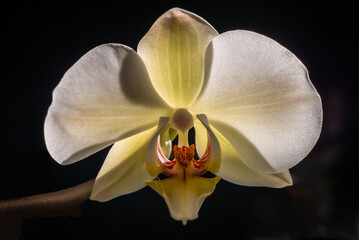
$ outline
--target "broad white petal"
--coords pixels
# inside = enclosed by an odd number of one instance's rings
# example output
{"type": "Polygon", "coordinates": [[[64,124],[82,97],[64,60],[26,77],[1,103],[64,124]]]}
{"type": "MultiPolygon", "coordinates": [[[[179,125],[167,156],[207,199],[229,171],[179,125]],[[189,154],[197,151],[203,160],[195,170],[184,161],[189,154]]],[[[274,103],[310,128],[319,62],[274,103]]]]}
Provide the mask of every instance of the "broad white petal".
{"type": "Polygon", "coordinates": [[[146,155],[146,151],[150,141],[156,131],[156,127],[117,142],[114,144],[106,158],[102,167],[96,178],[90,199],[100,201],[107,201],[119,196],[134,192],[146,186],[145,181],[151,180],[152,178],[147,172],[145,163],[146,155]]]}
{"type": "Polygon", "coordinates": [[[315,144],[320,134],[322,122],[322,112],[321,99],[310,81],[307,69],[294,54],[273,40],[262,35],[247,31],[234,31],[225,33],[213,39],[206,52],[206,76],[203,90],[196,102],[190,110],[199,113],[203,112],[207,114],[211,124],[232,144],[241,160],[248,166],[257,171],[269,173],[285,171],[294,166],[308,154],[315,144]]]}
{"type": "Polygon", "coordinates": [[[162,97],[172,106],[177,108],[188,107],[195,99],[200,91],[203,82],[204,68],[204,55],[208,44],[212,38],[218,35],[214,28],[207,23],[204,19],[190,12],[177,8],[173,8],[162,15],[153,25],[140,42],[138,46],[138,52],[146,64],[152,82],[155,88],[162,97]]]}
{"type": "Polygon", "coordinates": [[[155,126],[159,116],[165,116],[170,115],[172,111],[168,105],[161,99],[152,86],[146,69],[140,57],[131,48],[118,44],[105,44],[97,47],[88,52],[69,69],[53,92],[53,100],[47,115],[44,128],[46,145],[52,157],[61,164],[68,164],[78,161],[115,142],[155,126]]]}

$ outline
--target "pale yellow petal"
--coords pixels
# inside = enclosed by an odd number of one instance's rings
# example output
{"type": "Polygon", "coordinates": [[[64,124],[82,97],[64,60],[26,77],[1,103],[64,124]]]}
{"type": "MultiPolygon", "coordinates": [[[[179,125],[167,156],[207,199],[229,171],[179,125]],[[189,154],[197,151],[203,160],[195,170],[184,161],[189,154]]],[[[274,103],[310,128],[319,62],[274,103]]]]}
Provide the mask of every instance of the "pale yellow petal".
{"type": "Polygon", "coordinates": [[[149,186],[163,197],[167,205],[170,212],[171,217],[176,220],[181,221],[185,225],[188,220],[193,220],[197,218],[200,208],[204,201],[206,197],[213,193],[216,185],[219,181],[220,177],[211,178],[195,177],[188,177],[185,181],[181,178],[169,178],[162,180],[147,181],[146,184],[149,186]]]}
{"type": "Polygon", "coordinates": [[[136,191],[146,186],[145,181],[152,179],[152,177],[147,173],[145,161],[147,148],[149,143],[156,131],[156,127],[155,127],[115,143],[108,154],[99,173],[98,174],[90,197],[92,200],[103,201],[107,201],[119,196],[136,191]]]}
{"type": "Polygon", "coordinates": [[[197,96],[202,86],[204,73],[204,55],[207,47],[212,38],[218,35],[214,28],[207,23],[204,19],[190,12],[177,8],[173,8],[162,15],[153,25],[147,34],[143,37],[138,46],[138,52],[144,61],[152,81],[153,85],[162,98],[166,100],[170,105],[176,108],[186,107],[190,106],[197,96]]]}

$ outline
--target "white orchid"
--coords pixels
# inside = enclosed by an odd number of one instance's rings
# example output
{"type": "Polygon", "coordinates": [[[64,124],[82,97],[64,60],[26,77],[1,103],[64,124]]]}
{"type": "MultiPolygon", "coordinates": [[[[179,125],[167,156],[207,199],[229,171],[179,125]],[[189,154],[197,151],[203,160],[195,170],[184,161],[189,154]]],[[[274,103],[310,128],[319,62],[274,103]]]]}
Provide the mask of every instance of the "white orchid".
{"type": "Polygon", "coordinates": [[[155,23],[139,43],[137,53],[129,47],[119,44],[104,44],[89,51],[68,70],[53,93],[53,100],[45,121],[45,138],[47,147],[52,157],[61,164],[72,164],[114,143],[96,179],[91,196],[92,200],[107,201],[119,196],[137,191],[148,185],[165,199],[172,217],[185,223],[198,217],[198,212],[205,198],[213,192],[220,178],[236,184],[249,186],[284,187],[293,184],[288,170],[302,160],[312,149],[320,134],[322,122],[322,110],[320,97],[311,83],[306,68],[294,54],[273,40],[257,33],[242,30],[230,31],[219,35],[213,27],[202,18],[185,10],[174,8],[163,14],[155,23]],[[195,130],[195,145],[188,146],[188,132],[193,126],[195,130]],[[171,147],[171,136],[174,132],[178,137],[178,146],[171,147]],[[207,171],[217,175],[213,178],[200,177],[207,171]],[[155,177],[162,173],[170,176],[164,180],[155,177]],[[168,159],[172,151],[174,156],[173,160],[168,159]],[[195,160],[196,151],[200,159],[195,160]]]}

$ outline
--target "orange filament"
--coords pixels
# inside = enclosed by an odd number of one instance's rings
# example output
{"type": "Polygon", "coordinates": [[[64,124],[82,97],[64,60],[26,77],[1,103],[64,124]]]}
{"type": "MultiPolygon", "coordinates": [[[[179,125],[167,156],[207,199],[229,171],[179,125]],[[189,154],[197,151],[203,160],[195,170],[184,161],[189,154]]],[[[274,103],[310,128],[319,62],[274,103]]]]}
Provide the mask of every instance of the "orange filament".
{"type": "Polygon", "coordinates": [[[173,148],[175,160],[177,160],[182,166],[186,167],[194,158],[195,151],[195,147],[193,143],[191,146],[187,147],[184,146],[180,147],[179,148],[176,144],[173,148]]]}

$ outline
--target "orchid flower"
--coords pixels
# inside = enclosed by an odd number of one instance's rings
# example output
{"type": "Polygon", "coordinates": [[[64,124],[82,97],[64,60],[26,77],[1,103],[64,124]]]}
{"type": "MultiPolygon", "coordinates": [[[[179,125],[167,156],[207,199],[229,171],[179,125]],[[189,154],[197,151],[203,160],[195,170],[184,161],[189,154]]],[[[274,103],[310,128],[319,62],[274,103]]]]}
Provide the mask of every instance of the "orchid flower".
{"type": "Polygon", "coordinates": [[[174,7],[162,15],[153,25],[139,43],[137,52],[123,44],[104,44],[89,51],[69,69],[53,92],[53,100],[47,115],[44,128],[46,145],[51,156],[61,164],[69,164],[79,161],[104,148],[113,144],[96,179],[90,199],[100,201],[105,201],[137,191],[148,185],[164,198],[173,219],[186,222],[197,218],[199,210],[206,197],[210,195],[221,178],[232,183],[247,186],[261,186],[278,188],[293,185],[289,169],[301,161],[312,149],[320,134],[322,122],[322,111],[321,100],[309,78],[307,69],[294,54],[270,38],[254,32],[241,30],[231,31],[220,34],[204,19],[190,12],[174,7]],[[188,133],[193,127],[195,131],[195,143],[190,145],[188,139],[188,133]],[[172,146],[173,136],[178,136],[178,145],[172,146]],[[210,171],[215,177],[201,176],[210,171]],[[157,178],[159,174],[168,175],[165,179],[157,178]]]}

